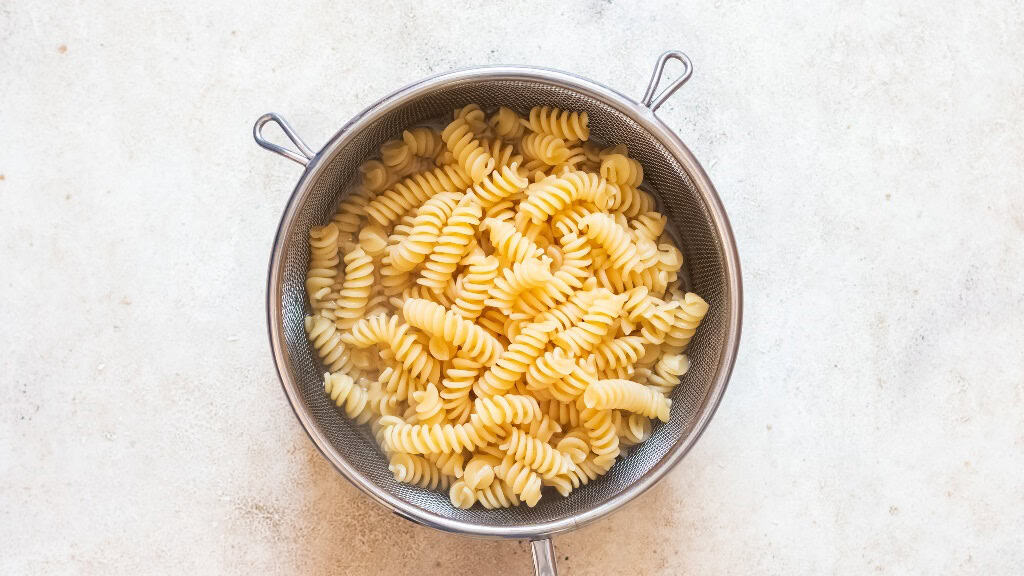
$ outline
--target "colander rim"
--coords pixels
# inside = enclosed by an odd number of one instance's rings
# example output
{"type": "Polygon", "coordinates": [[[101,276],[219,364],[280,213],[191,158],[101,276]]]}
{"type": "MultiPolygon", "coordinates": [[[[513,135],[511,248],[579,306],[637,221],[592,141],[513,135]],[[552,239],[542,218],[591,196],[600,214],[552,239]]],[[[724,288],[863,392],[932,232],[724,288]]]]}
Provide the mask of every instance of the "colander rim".
{"type": "Polygon", "coordinates": [[[742,321],[742,283],[739,257],[730,223],[717,192],[703,168],[679,137],[660,120],[650,108],[605,85],[567,72],[539,67],[502,65],[465,68],[428,77],[397,90],[368,106],[343,125],[309,161],[290,196],[281,217],[272,247],[267,282],[267,323],[272,355],[280,382],[294,414],[315,446],[341,475],[367,495],[399,516],[419,524],[448,532],[488,538],[538,539],[578,528],[621,508],[657,483],[686,455],[703,433],[718,408],[732,372],[739,346],[742,321]],[[688,174],[710,214],[721,243],[729,297],[729,315],[725,340],[715,376],[708,389],[708,399],[688,435],[682,436],[644,476],[606,501],[566,517],[548,521],[514,526],[489,525],[455,520],[414,505],[379,488],[365,477],[331,444],[304,403],[299,387],[289,374],[282,313],[284,253],[286,237],[318,176],[348,140],[390,110],[431,91],[461,83],[503,80],[532,81],[569,89],[598,100],[628,116],[668,149],[688,174]]]}

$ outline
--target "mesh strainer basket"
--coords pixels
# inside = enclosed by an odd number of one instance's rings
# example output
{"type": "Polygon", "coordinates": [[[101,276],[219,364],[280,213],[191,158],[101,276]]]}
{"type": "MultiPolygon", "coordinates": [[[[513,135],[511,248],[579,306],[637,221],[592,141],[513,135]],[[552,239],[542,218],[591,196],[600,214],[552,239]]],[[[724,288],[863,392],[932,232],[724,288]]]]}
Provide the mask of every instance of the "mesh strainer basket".
{"type": "Polygon", "coordinates": [[[692,68],[684,53],[672,51],[660,56],[644,97],[638,102],[597,83],[563,72],[528,67],[483,67],[447,73],[417,82],[378,101],[346,124],[318,153],[314,153],[279,115],[268,114],[257,120],[253,135],[260,145],[306,166],[283,213],[271,254],[268,282],[268,324],[273,356],[285,392],[298,419],[320,451],[342,475],[375,500],[402,517],[427,526],[469,535],[533,540],[538,573],[555,574],[550,535],[577,528],[624,505],[660,480],[693,446],[714,413],[728,381],[739,342],[741,319],[741,279],[735,244],[724,209],[707,175],[680,139],[654,115],[657,108],[689,78],[692,68]],[[588,112],[592,137],[599,141],[627,146],[631,155],[643,164],[645,177],[685,254],[684,275],[690,289],[705,298],[711,308],[688,348],[692,366],[674,392],[670,422],[656,426],[651,439],[636,446],[604,476],[564,497],[546,497],[534,508],[522,507],[504,510],[456,509],[445,494],[396,482],[369,434],[346,419],[324,395],[321,369],[303,330],[306,307],[304,280],[309,257],[308,234],[311,227],[328,222],[341,193],[363,159],[406,127],[452,114],[451,110],[472,102],[488,110],[504,105],[524,113],[537,104],[588,112]],[[276,122],[296,147],[297,151],[269,142],[261,134],[267,122],[276,122]],[[674,58],[684,66],[682,74],[658,94],[664,65],[674,58]]]}

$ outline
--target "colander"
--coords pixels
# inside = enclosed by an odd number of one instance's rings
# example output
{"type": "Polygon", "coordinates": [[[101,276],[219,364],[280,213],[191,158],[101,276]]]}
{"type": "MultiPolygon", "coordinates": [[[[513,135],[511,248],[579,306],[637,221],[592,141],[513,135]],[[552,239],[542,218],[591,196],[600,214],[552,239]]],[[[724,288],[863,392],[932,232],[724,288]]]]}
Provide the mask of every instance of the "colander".
{"type": "Polygon", "coordinates": [[[689,79],[693,68],[686,54],[669,50],[658,59],[647,90],[639,103],[599,83],[556,70],[514,66],[481,67],[450,72],[416,82],[370,105],[343,127],[315,154],[280,116],[268,113],[257,120],[253,135],[258,144],[306,167],[284,210],[272,250],[268,274],[267,307],[271,348],[283,389],[298,419],[316,446],[343,476],[376,501],[402,517],[433,528],[468,535],[532,540],[537,574],[555,574],[551,535],[580,527],[615,510],[647,490],[681,460],[705,429],[724,393],[737,352],[741,323],[741,276],[734,240],[724,209],[704,170],[677,136],[655,116],[655,111],[689,79]],[[507,510],[459,509],[452,506],[447,495],[396,482],[367,430],[355,426],[334,407],[323,391],[322,371],[302,327],[307,304],[303,285],[309,257],[308,234],[311,227],[328,223],[342,191],[360,163],[406,127],[443,117],[467,103],[477,103],[487,111],[503,105],[524,113],[534,106],[547,105],[588,113],[592,138],[601,142],[626,145],[631,155],[643,164],[646,179],[685,254],[684,278],[688,289],[700,294],[711,306],[689,347],[690,369],[674,392],[670,422],[656,426],[650,439],[634,447],[606,475],[563,498],[551,494],[533,508],[523,506],[507,510]],[[267,141],[262,134],[265,124],[275,122],[297,149],[293,150],[267,141]],[[659,93],[665,64],[674,59],[684,66],[680,75],[659,93]]]}

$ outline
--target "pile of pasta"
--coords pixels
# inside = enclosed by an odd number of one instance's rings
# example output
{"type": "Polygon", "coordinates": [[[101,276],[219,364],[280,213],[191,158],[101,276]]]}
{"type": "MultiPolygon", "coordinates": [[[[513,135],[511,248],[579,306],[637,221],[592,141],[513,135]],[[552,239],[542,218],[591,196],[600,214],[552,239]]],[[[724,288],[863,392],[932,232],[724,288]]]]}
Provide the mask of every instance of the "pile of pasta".
{"type": "Polygon", "coordinates": [[[684,351],[708,309],[706,301],[680,287],[683,253],[665,233],[666,217],[656,210],[653,196],[641,189],[644,168],[621,146],[604,148],[589,141],[588,114],[537,106],[525,116],[503,106],[489,116],[473,103],[456,111],[443,130],[421,125],[382,145],[378,159],[367,160],[329,224],[310,230],[311,257],[306,286],[312,313],[305,319],[308,337],[325,367],[325,389],[331,400],[354,422],[369,425],[396,479],[430,489],[447,489],[454,507],[536,505],[547,486],[564,496],[608,471],[626,447],[645,441],[652,434],[652,419],[669,420],[672,391],[690,365],[684,351]]]}

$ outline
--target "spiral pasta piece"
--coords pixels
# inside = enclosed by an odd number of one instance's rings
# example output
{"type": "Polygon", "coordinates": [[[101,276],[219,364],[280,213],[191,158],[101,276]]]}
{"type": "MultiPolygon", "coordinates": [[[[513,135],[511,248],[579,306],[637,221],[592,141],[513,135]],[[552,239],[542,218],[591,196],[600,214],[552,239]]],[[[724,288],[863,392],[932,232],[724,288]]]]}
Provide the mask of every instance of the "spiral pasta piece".
{"type": "Polygon", "coordinates": [[[511,144],[507,144],[499,139],[481,139],[481,146],[495,159],[495,168],[508,167],[514,171],[518,171],[518,166],[523,163],[523,157],[515,152],[515,147],[511,144]]]}
{"type": "Polygon", "coordinates": [[[549,444],[529,435],[517,428],[513,428],[499,448],[504,450],[518,462],[522,463],[535,471],[543,477],[550,477],[560,474],[565,474],[573,465],[571,460],[549,444]]]}
{"type": "Polygon", "coordinates": [[[523,124],[533,132],[549,134],[569,142],[589,139],[588,116],[586,112],[571,112],[557,108],[545,106],[539,106],[531,109],[528,120],[524,120],[523,124]]]}
{"type": "Polygon", "coordinates": [[[492,455],[479,453],[474,455],[465,466],[464,473],[462,478],[466,485],[471,490],[476,490],[484,488],[490,485],[495,480],[494,468],[501,464],[501,459],[492,455]]]}
{"type": "Polygon", "coordinates": [[[444,453],[471,451],[478,447],[485,446],[496,442],[499,438],[485,427],[478,424],[472,416],[469,422],[462,424],[411,425],[403,422],[389,427],[384,433],[385,442],[392,451],[415,454],[444,453]]]}
{"type": "Polygon", "coordinates": [[[361,176],[362,184],[369,192],[379,192],[383,190],[394,182],[393,176],[382,162],[377,160],[369,160],[361,164],[358,169],[361,176]]]}
{"type": "Polygon", "coordinates": [[[462,478],[464,471],[465,455],[463,452],[446,454],[438,453],[425,454],[423,457],[438,468],[443,475],[455,478],[462,478]]]}
{"type": "Polygon", "coordinates": [[[471,103],[455,110],[453,116],[454,119],[461,119],[465,121],[476,136],[482,139],[489,135],[490,129],[483,112],[479,106],[475,103],[471,103]]]}
{"type": "Polygon", "coordinates": [[[521,262],[515,262],[511,268],[507,268],[503,271],[503,275],[496,278],[490,293],[491,297],[485,300],[485,304],[501,310],[506,313],[514,308],[517,297],[523,293],[553,279],[550,270],[550,259],[539,260],[532,257],[521,262]]]}
{"type": "MultiPolygon", "coordinates": [[[[400,366],[387,366],[379,375],[378,380],[384,395],[389,396],[382,399],[391,402],[392,397],[395,402],[404,402],[414,393],[418,391],[421,383],[414,378],[405,370],[400,366]]],[[[381,410],[382,414],[386,411],[381,410]]]]}
{"type": "Polygon", "coordinates": [[[618,368],[631,367],[644,355],[646,342],[642,336],[625,336],[609,340],[605,340],[595,347],[591,356],[598,370],[602,371],[609,370],[614,370],[618,368]]]}
{"type": "Polygon", "coordinates": [[[631,239],[627,231],[610,217],[603,213],[594,213],[586,216],[580,221],[580,229],[587,237],[601,245],[608,252],[612,266],[626,272],[643,271],[639,257],[636,244],[631,239]]]}
{"type": "Polygon", "coordinates": [[[341,341],[357,348],[366,348],[376,344],[387,345],[388,340],[394,337],[398,331],[399,321],[398,316],[386,315],[359,319],[348,331],[340,336],[341,341]]]}
{"type": "MultiPolygon", "coordinates": [[[[585,362],[575,361],[573,365],[571,371],[560,379],[553,381],[549,388],[552,397],[561,402],[566,403],[573,402],[581,396],[589,385],[597,381],[598,377],[596,369],[593,365],[585,362]]],[[[559,423],[564,425],[564,421],[559,423]]]]}
{"type": "Polygon", "coordinates": [[[517,164],[514,162],[508,165],[504,165],[490,173],[488,177],[473,185],[470,190],[482,207],[488,209],[515,194],[525,189],[529,184],[529,180],[519,175],[517,164]]]}
{"type": "Polygon", "coordinates": [[[503,481],[494,481],[488,487],[475,491],[475,498],[485,509],[494,509],[507,508],[519,505],[520,501],[517,495],[509,484],[503,481]]]}
{"type": "Polygon", "coordinates": [[[587,433],[591,450],[595,455],[595,460],[603,465],[610,467],[620,452],[618,435],[612,419],[612,410],[584,408],[580,410],[580,420],[587,433]]]}
{"type": "Polygon", "coordinates": [[[652,434],[653,428],[650,418],[639,414],[634,414],[624,415],[618,411],[613,411],[613,422],[616,428],[619,438],[620,446],[627,447],[641,443],[647,440],[652,434]]]}
{"type": "Polygon", "coordinates": [[[552,135],[537,133],[529,133],[524,136],[520,142],[520,149],[525,158],[529,160],[537,160],[549,166],[553,166],[563,162],[570,157],[570,151],[564,140],[552,135]]]}
{"type": "Polygon", "coordinates": [[[537,400],[532,396],[512,394],[477,397],[474,403],[474,414],[479,425],[495,432],[502,431],[504,426],[510,424],[522,424],[531,422],[541,417],[540,409],[537,400]]]}
{"type": "Polygon", "coordinates": [[[373,260],[365,253],[362,247],[357,245],[345,257],[346,269],[344,281],[337,299],[337,308],[335,315],[339,328],[348,329],[361,317],[365,314],[372,289],[374,278],[373,260]]]}
{"type": "Polygon", "coordinates": [[[433,249],[441,233],[443,226],[454,210],[460,196],[454,193],[440,193],[423,204],[414,221],[412,229],[407,237],[390,250],[391,264],[397,271],[402,272],[411,270],[421,263],[433,249]]]}
{"type": "Polygon", "coordinates": [[[671,401],[659,392],[631,380],[619,379],[607,379],[597,381],[589,386],[584,393],[583,400],[587,408],[600,410],[621,409],[653,418],[655,417],[664,422],[668,422],[671,401]]]}
{"type": "Polygon", "coordinates": [[[461,287],[457,292],[452,311],[467,320],[473,321],[481,314],[489,291],[499,271],[499,261],[493,256],[479,257],[471,261],[462,279],[461,287]]]}
{"type": "Polygon", "coordinates": [[[476,230],[480,224],[481,208],[471,196],[467,196],[455,207],[442,230],[425,263],[423,272],[417,282],[436,291],[441,291],[451,279],[459,263],[463,258],[473,241],[476,230]]]}
{"type": "Polygon", "coordinates": [[[653,389],[658,391],[665,396],[670,396],[673,390],[679,383],[681,378],[688,370],[690,365],[688,357],[684,354],[665,354],[658,360],[650,374],[646,379],[646,385],[653,389]]]}
{"type": "Polygon", "coordinates": [[[556,449],[568,458],[575,464],[579,464],[585,460],[590,450],[587,433],[585,429],[581,427],[575,427],[568,431],[556,444],[556,449]]]}
{"type": "Polygon", "coordinates": [[[452,477],[442,474],[438,467],[423,457],[406,453],[396,453],[390,457],[389,468],[397,481],[410,484],[429,489],[447,489],[452,477]]]}
{"type": "Polygon", "coordinates": [[[322,307],[322,303],[331,298],[331,288],[334,283],[340,261],[338,254],[338,240],[339,232],[337,227],[333,222],[321,227],[314,227],[310,229],[310,263],[306,279],[306,289],[309,296],[311,305],[316,312],[322,307]]]}
{"type": "Polygon", "coordinates": [[[592,203],[585,201],[577,200],[564,208],[552,216],[551,221],[552,230],[559,236],[564,236],[570,234],[580,234],[580,223],[585,216],[601,211],[598,207],[592,203]]]}
{"type": "Polygon", "coordinates": [[[446,414],[437,387],[432,383],[428,383],[424,390],[414,392],[411,396],[415,404],[415,411],[418,423],[428,425],[439,424],[446,420],[446,414]]]}
{"type": "Polygon", "coordinates": [[[554,329],[554,323],[531,323],[525,326],[505,351],[485,373],[474,386],[474,392],[479,396],[484,397],[502,394],[510,390],[525,373],[533,362],[540,356],[548,342],[554,329]]]}
{"type": "Polygon", "coordinates": [[[369,398],[367,391],[356,384],[352,377],[342,372],[324,373],[324,389],[328,396],[339,408],[343,407],[347,416],[358,424],[366,423],[372,416],[372,412],[367,409],[369,398]]]}
{"type": "Polygon", "coordinates": [[[315,349],[325,367],[331,372],[342,372],[350,374],[357,374],[358,370],[354,366],[350,353],[343,343],[342,338],[334,322],[319,315],[314,316],[306,316],[304,324],[308,339],[315,349]]]}
{"type": "Polygon", "coordinates": [[[518,262],[523,262],[530,258],[537,259],[543,257],[544,251],[538,245],[518,231],[513,224],[505,221],[490,218],[483,221],[482,229],[488,230],[491,243],[499,257],[507,264],[518,262]]]}
{"type": "Polygon", "coordinates": [[[634,188],[640,185],[643,180],[644,175],[642,165],[634,159],[630,158],[623,154],[609,154],[602,159],[600,170],[601,177],[606,179],[610,182],[627,187],[634,188]]]}
{"type": "Polygon", "coordinates": [[[526,382],[530,390],[544,390],[550,388],[553,383],[569,375],[574,369],[574,357],[561,348],[556,348],[545,352],[534,364],[530,365],[526,373],[526,382]]]}
{"type": "Polygon", "coordinates": [[[573,489],[585,485],[606,473],[614,462],[614,458],[610,459],[593,454],[591,454],[582,462],[577,464],[576,469],[570,471],[568,474],[573,489]]]}
{"type": "Polygon", "coordinates": [[[567,301],[540,314],[533,319],[537,321],[554,321],[558,332],[567,330],[580,322],[586,312],[594,302],[600,299],[613,297],[612,293],[602,288],[594,290],[581,289],[574,292],[567,301]]]}
{"type": "Polygon", "coordinates": [[[477,183],[483,180],[493,169],[495,165],[495,161],[474,137],[474,133],[466,119],[460,117],[451,122],[444,130],[441,135],[442,139],[455,158],[458,164],[470,178],[473,183],[477,183]]]}
{"type": "Polygon", "coordinates": [[[578,325],[556,334],[552,340],[557,345],[576,355],[592,351],[605,337],[611,329],[621,310],[623,298],[619,296],[615,296],[598,300],[593,303],[588,312],[586,312],[578,325]]]}
{"type": "Polygon", "coordinates": [[[483,363],[488,364],[495,361],[504,351],[502,344],[479,326],[438,304],[422,299],[411,298],[406,300],[403,306],[403,315],[409,324],[430,334],[439,336],[448,342],[462,349],[463,353],[475,358],[480,358],[483,363]]]}
{"type": "Polygon", "coordinates": [[[539,402],[543,414],[548,416],[564,428],[569,428],[579,426],[581,422],[580,412],[575,400],[568,402],[564,402],[556,400],[549,400],[547,401],[539,402]]]}
{"type": "Polygon", "coordinates": [[[440,394],[446,414],[453,423],[460,424],[465,423],[469,419],[473,406],[473,402],[470,396],[473,385],[482,368],[482,364],[476,360],[460,356],[456,356],[451,360],[446,369],[441,384],[440,394]]]}
{"type": "Polygon", "coordinates": [[[514,111],[508,108],[501,106],[488,121],[490,125],[497,136],[505,140],[515,140],[521,137],[525,129],[521,122],[522,118],[514,111]]]}
{"type": "Polygon", "coordinates": [[[477,502],[475,491],[467,486],[466,482],[462,479],[453,482],[449,490],[449,496],[451,504],[455,507],[461,509],[469,509],[477,502]]]}
{"type": "Polygon", "coordinates": [[[686,293],[675,311],[675,318],[667,333],[664,341],[667,347],[675,351],[682,351],[689,343],[700,323],[707,313],[709,306],[701,297],[693,293],[686,293]]]}
{"type": "Polygon", "coordinates": [[[622,214],[628,217],[633,217],[639,214],[655,210],[656,206],[654,198],[646,192],[638,188],[626,186],[618,186],[617,193],[613,194],[613,200],[610,208],[613,212],[622,214]]]}
{"type": "Polygon", "coordinates": [[[527,199],[519,205],[519,211],[530,217],[534,223],[542,223],[565,210],[569,205],[579,198],[598,207],[607,207],[612,201],[611,191],[603,180],[592,174],[577,171],[568,173],[560,177],[549,177],[526,188],[527,199]]]}
{"type": "Polygon", "coordinates": [[[509,454],[495,470],[495,475],[510,486],[513,492],[529,507],[533,507],[540,501],[542,484],[540,476],[523,463],[517,461],[509,454]]]}
{"type": "Polygon", "coordinates": [[[403,131],[402,139],[409,152],[413,155],[423,158],[434,158],[445,148],[438,132],[428,127],[417,127],[403,131]]]}
{"type": "Polygon", "coordinates": [[[402,177],[416,171],[420,166],[419,158],[414,155],[404,141],[400,140],[393,140],[384,143],[380,149],[381,161],[388,169],[392,173],[402,177]]]}
{"type": "Polygon", "coordinates": [[[396,183],[388,190],[381,193],[368,203],[365,210],[370,219],[384,227],[388,228],[416,206],[420,206],[432,197],[442,192],[463,191],[473,183],[460,167],[446,165],[410,176],[396,183]]]}

